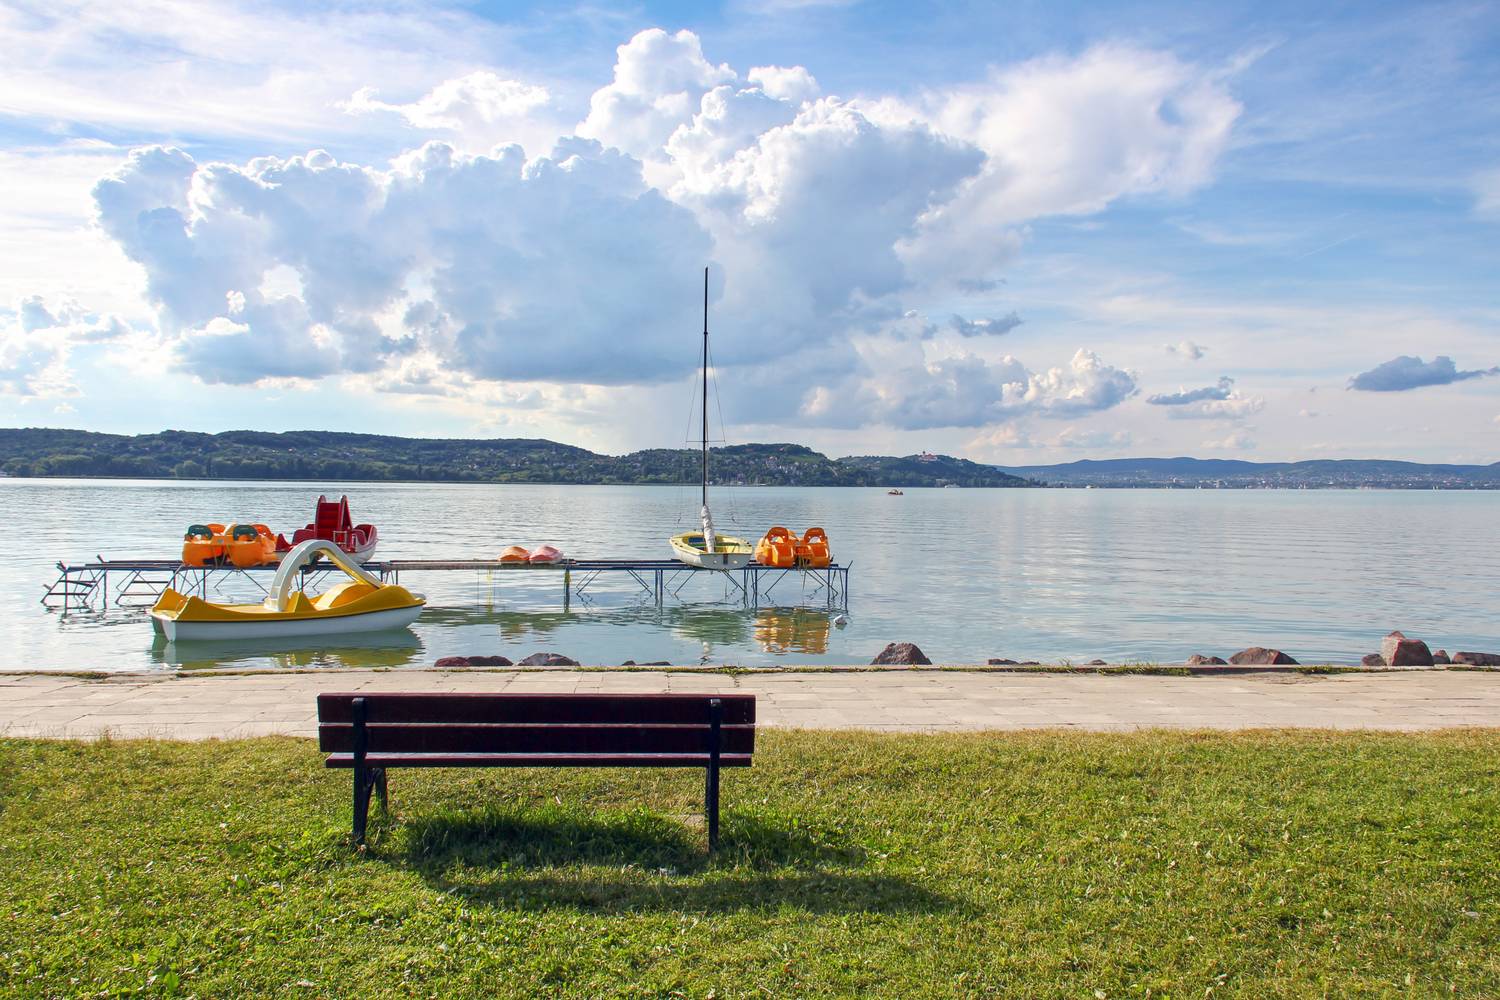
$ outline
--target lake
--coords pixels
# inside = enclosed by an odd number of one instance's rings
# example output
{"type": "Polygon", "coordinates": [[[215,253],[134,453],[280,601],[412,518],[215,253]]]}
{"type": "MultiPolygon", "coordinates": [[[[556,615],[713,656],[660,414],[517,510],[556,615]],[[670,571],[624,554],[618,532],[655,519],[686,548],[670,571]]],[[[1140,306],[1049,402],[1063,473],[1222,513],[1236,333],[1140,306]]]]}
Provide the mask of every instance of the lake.
{"type": "MultiPolygon", "coordinates": [[[[936,662],[980,662],[990,657],[1046,661],[1179,662],[1194,652],[1226,656],[1250,644],[1279,647],[1303,662],[1355,663],[1394,627],[1446,649],[1500,650],[1500,492],[910,489],[897,498],[871,488],[719,488],[712,495],[718,530],[755,539],[772,525],[827,528],[836,560],[851,565],[848,621],[839,627],[826,610],[745,609],[726,599],[722,580],[696,580],[659,608],[627,577],[599,581],[564,608],[560,573],[405,573],[401,583],[428,596],[429,606],[412,630],[322,643],[169,645],[156,638],[142,607],[59,613],[37,603],[59,560],[179,556],[182,532],[192,522],[258,521],[288,532],[310,520],[316,495],[348,493],[354,518],[380,528],[379,558],[494,558],[505,545],[549,543],[577,557],[666,558],[668,535],[696,526],[697,487],[0,480],[11,551],[0,570],[0,587],[14,616],[5,632],[8,669],[136,671],[211,667],[419,666],[448,655],[562,653],[586,663],[663,660],[681,664],[864,663],[890,641],[913,641],[936,662]]],[[[778,585],[771,599],[784,605],[822,601],[794,576],[778,585]]],[[[257,591],[226,585],[225,596],[258,601],[257,591]]]]}

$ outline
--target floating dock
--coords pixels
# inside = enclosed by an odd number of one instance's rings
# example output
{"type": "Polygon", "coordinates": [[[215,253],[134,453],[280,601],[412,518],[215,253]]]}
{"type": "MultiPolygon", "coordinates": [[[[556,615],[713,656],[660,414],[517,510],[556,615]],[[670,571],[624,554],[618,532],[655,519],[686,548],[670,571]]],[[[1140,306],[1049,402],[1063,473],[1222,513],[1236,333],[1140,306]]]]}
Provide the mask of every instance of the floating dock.
{"type": "MultiPolygon", "coordinates": [[[[848,610],[848,565],[789,568],[764,566],[754,562],[738,570],[706,570],[669,559],[568,559],[552,564],[525,564],[483,560],[383,560],[366,562],[364,568],[387,583],[398,583],[402,573],[452,572],[459,571],[487,573],[493,581],[513,575],[560,573],[564,608],[575,598],[586,598],[590,586],[608,575],[625,574],[658,604],[677,596],[686,584],[706,573],[721,577],[746,607],[759,607],[769,604],[777,587],[790,576],[815,585],[800,605],[807,606],[807,598],[828,609],[848,610]]],[[[67,611],[154,603],[166,588],[206,598],[234,573],[265,591],[258,577],[276,570],[275,563],[243,569],[232,566],[191,567],[175,560],[99,558],[82,564],[57,563],[59,575],[42,596],[41,604],[67,611]]],[[[315,586],[332,567],[313,565],[302,570],[302,590],[315,586]]]]}

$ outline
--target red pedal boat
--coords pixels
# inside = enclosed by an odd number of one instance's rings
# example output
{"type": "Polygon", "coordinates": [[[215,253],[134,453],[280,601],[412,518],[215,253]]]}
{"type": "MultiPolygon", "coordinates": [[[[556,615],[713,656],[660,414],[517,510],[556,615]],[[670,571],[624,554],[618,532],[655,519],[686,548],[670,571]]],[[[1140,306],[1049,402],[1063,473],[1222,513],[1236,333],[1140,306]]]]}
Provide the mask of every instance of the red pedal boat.
{"type": "Polygon", "coordinates": [[[314,521],[302,529],[297,529],[289,542],[284,535],[277,535],[276,551],[283,554],[298,544],[313,539],[329,541],[361,563],[373,557],[377,541],[377,530],[373,524],[353,524],[346,495],[335,501],[330,501],[321,494],[316,504],[314,521]]]}

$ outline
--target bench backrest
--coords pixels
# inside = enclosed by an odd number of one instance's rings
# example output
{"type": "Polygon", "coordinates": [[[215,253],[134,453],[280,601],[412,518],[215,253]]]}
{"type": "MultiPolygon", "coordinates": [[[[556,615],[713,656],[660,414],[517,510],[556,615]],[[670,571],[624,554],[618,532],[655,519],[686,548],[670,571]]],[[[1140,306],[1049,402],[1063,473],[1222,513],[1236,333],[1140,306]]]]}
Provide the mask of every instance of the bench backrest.
{"type": "Polygon", "coordinates": [[[501,694],[375,692],[371,693],[325,693],[318,696],[319,746],[326,753],[354,752],[354,699],[364,698],[366,750],[372,753],[488,753],[694,754],[706,752],[712,723],[710,702],[719,701],[721,754],[748,754],[754,751],[755,695],[729,694],[501,694]]]}

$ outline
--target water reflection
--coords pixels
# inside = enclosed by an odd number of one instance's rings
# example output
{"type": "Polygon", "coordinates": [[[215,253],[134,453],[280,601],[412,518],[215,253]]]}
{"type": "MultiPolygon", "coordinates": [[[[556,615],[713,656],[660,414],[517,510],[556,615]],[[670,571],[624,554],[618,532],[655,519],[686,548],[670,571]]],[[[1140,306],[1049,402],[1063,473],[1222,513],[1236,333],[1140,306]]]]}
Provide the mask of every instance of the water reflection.
{"type": "Polygon", "coordinates": [[[171,643],[156,634],[148,654],[152,662],[185,670],[205,669],[251,665],[275,668],[399,667],[425,661],[423,641],[408,628],[363,636],[308,637],[258,640],[207,640],[171,643]]]}
{"type": "Polygon", "coordinates": [[[820,655],[827,652],[832,618],[831,612],[800,608],[764,608],[756,612],[754,638],[761,650],[772,654],[803,653],[820,655]]]}

